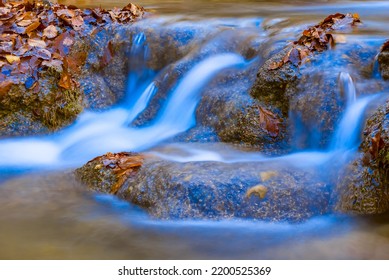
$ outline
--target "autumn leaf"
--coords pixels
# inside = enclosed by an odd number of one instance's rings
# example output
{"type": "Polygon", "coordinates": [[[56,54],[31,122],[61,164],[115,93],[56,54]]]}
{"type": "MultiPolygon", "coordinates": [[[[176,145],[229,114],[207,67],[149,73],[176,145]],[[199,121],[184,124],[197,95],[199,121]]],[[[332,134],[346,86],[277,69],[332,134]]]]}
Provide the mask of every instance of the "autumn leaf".
{"type": "Polygon", "coordinates": [[[57,28],[53,25],[50,25],[44,29],[43,32],[43,36],[47,38],[51,39],[55,38],[58,34],[57,28]]]}
{"type": "Polygon", "coordinates": [[[13,82],[9,80],[5,80],[7,81],[0,82],[0,96],[3,95],[7,94],[9,90],[13,84],[13,82]]]}
{"type": "Polygon", "coordinates": [[[103,67],[109,64],[111,61],[113,57],[113,46],[111,41],[109,41],[106,48],[105,48],[102,59],[101,60],[101,66],[103,67]]]}
{"type": "Polygon", "coordinates": [[[381,133],[379,130],[371,139],[371,145],[369,149],[370,154],[371,154],[373,159],[375,159],[377,158],[379,153],[385,146],[385,144],[382,138],[381,137],[381,133]]]}
{"type": "Polygon", "coordinates": [[[259,106],[259,123],[261,128],[269,133],[269,135],[273,137],[277,137],[279,133],[279,125],[281,121],[279,117],[270,111],[266,109],[259,106]]]}
{"type": "Polygon", "coordinates": [[[30,47],[46,48],[46,46],[47,46],[45,41],[44,40],[34,39],[28,39],[27,41],[28,45],[32,46],[30,47]]]}
{"type": "Polygon", "coordinates": [[[38,21],[37,21],[33,23],[27,27],[26,26],[25,33],[27,33],[27,34],[33,31],[39,27],[40,26],[40,22],[38,21]]]}
{"type": "Polygon", "coordinates": [[[20,58],[19,56],[11,55],[5,55],[6,60],[11,64],[15,63],[19,63],[20,62],[20,58]]]}

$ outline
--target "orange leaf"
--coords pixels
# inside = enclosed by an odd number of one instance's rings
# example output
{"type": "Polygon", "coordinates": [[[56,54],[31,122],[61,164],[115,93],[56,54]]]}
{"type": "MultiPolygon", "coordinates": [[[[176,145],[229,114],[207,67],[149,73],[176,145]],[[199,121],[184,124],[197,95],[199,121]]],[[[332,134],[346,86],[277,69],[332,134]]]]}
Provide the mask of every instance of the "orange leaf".
{"type": "Polygon", "coordinates": [[[29,33],[36,29],[40,26],[40,24],[39,20],[37,21],[36,21],[27,27],[26,26],[25,33],[29,33]]]}

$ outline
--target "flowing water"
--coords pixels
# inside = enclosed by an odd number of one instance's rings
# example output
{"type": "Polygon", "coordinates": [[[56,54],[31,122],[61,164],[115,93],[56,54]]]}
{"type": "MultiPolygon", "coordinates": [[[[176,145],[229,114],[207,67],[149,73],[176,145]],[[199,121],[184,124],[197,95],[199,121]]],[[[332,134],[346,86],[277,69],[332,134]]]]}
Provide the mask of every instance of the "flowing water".
{"type": "MultiPolygon", "coordinates": [[[[389,258],[389,229],[388,216],[361,217],[332,213],[315,217],[299,223],[244,220],[238,219],[213,221],[203,220],[158,220],[149,216],[144,210],[111,196],[89,192],[69,175],[69,170],[80,166],[92,158],[107,152],[139,151],[177,162],[212,161],[233,164],[239,162],[260,162],[276,165],[291,165],[297,168],[325,170],[324,177],[335,172],[352,159],[360,142],[361,129],[367,108],[374,107],[385,93],[362,93],[353,79],[353,69],[343,69],[334,59],[334,71],[339,72],[338,86],[345,104],[343,112],[327,146],[319,149],[310,144],[296,150],[292,139],[290,150],[279,156],[270,156],[258,151],[248,151],[219,144],[175,143],[174,137],[196,126],[196,109],[207,87],[223,78],[226,73],[233,77],[255,72],[274,47],[293,39],[308,25],[318,22],[330,13],[339,12],[359,13],[365,24],[360,30],[344,34],[349,43],[362,40],[379,45],[389,36],[387,26],[389,19],[384,11],[389,5],[384,1],[250,1],[162,1],[139,1],[157,15],[135,24],[129,56],[129,69],[126,96],[120,104],[103,112],[87,111],[81,114],[74,124],[53,135],[5,139],[0,140],[0,258],[9,259],[32,258],[116,259],[165,258],[282,258],[389,258]],[[185,55],[158,71],[149,69],[147,63],[153,56],[152,35],[172,30],[196,43],[185,55]],[[135,120],[145,111],[164,85],[168,88],[167,96],[154,118],[146,124],[138,125],[135,120]],[[247,55],[243,50],[248,46],[258,49],[258,56],[247,55]],[[168,84],[173,70],[181,73],[179,77],[168,84]]],[[[59,1],[67,4],[75,3],[79,6],[124,6],[124,2],[94,1],[59,1]]],[[[289,128],[296,139],[308,134],[302,121],[289,128]]],[[[241,91],[248,91],[254,80],[250,77],[242,85],[241,91]]],[[[367,81],[374,84],[379,77],[367,81]]]]}

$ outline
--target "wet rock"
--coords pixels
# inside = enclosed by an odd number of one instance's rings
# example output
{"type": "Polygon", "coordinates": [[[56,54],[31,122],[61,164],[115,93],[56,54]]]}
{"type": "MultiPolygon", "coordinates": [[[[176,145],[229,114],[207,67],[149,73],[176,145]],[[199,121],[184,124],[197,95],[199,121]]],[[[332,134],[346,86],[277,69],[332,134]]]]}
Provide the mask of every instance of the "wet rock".
{"type": "Polygon", "coordinates": [[[197,162],[179,163],[156,160],[151,160],[146,162],[135,176],[126,181],[118,193],[119,197],[141,206],[146,207],[153,216],[164,219],[193,218],[219,219],[226,218],[250,218],[268,220],[288,220],[299,221],[310,217],[314,215],[326,213],[330,194],[328,185],[317,181],[314,174],[285,168],[276,171],[271,167],[262,165],[258,163],[238,163],[230,164],[214,162],[197,162]],[[273,176],[266,175],[272,172],[273,176]]]}
{"type": "Polygon", "coordinates": [[[33,3],[16,1],[4,3],[3,13],[0,26],[2,43],[0,50],[0,137],[15,136],[45,133],[56,130],[72,123],[84,108],[103,108],[114,104],[123,96],[126,71],[120,66],[125,64],[122,56],[112,53],[116,50],[121,54],[120,43],[116,44],[114,49],[107,51],[113,36],[110,32],[119,26],[124,26],[142,16],[144,9],[130,3],[122,9],[114,9],[109,12],[102,9],[88,9],[80,10],[73,6],[69,7],[44,1],[37,1],[33,3]],[[97,62],[99,63],[98,71],[90,65],[97,62]],[[122,75],[111,75],[116,71],[122,75]],[[20,21],[25,17],[32,19],[20,21]],[[101,50],[94,46],[99,45],[101,50]]]}
{"type": "Polygon", "coordinates": [[[356,158],[340,176],[335,193],[335,207],[338,211],[365,214],[375,214],[387,212],[389,209],[389,147],[389,100],[385,104],[381,106],[371,114],[366,122],[364,130],[363,141],[361,145],[359,154],[356,158]]]}
{"type": "Polygon", "coordinates": [[[381,48],[381,50],[378,56],[378,62],[380,66],[380,68],[381,76],[386,80],[388,80],[389,78],[389,41],[388,41],[384,43],[384,44],[381,48]]]}
{"type": "Polygon", "coordinates": [[[261,102],[279,109],[283,118],[291,117],[289,125],[293,127],[300,126],[306,131],[299,134],[307,134],[309,139],[299,139],[299,143],[295,144],[301,148],[322,148],[327,146],[334,127],[338,121],[345,104],[338,80],[341,71],[351,72],[354,79],[359,80],[366,70],[366,60],[369,56],[372,66],[375,49],[370,46],[367,51],[358,42],[347,42],[344,35],[340,39],[331,33],[335,30],[348,30],[358,23],[359,19],[352,15],[335,14],[328,17],[319,24],[304,31],[301,37],[296,41],[266,60],[257,73],[256,81],[251,89],[251,95],[261,102]],[[361,65],[363,60],[363,71],[356,71],[355,64],[361,65]]]}
{"type": "Polygon", "coordinates": [[[142,155],[134,153],[127,153],[123,152],[121,153],[108,153],[102,156],[97,157],[93,159],[80,168],[75,170],[75,174],[78,180],[82,181],[85,184],[91,189],[105,193],[116,193],[128,177],[134,176],[143,163],[144,159],[142,155]]]}
{"type": "MultiPolygon", "coordinates": [[[[180,218],[199,219],[250,218],[268,220],[284,220],[299,221],[318,214],[323,214],[327,212],[330,193],[329,185],[318,180],[317,174],[288,168],[281,168],[256,162],[231,164],[215,162],[193,162],[183,163],[171,162],[153,157],[146,157],[140,167],[123,181],[117,195],[122,198],[147,209],[153,216],[164,219],[176,219],[180,218]]],[[[96,190],[104,192],[111,192],[113,186],[118,182],[112,175],[111,167],[101,164],[101,159],[95,159],[76,171],[79,179],[96,190]]]]}

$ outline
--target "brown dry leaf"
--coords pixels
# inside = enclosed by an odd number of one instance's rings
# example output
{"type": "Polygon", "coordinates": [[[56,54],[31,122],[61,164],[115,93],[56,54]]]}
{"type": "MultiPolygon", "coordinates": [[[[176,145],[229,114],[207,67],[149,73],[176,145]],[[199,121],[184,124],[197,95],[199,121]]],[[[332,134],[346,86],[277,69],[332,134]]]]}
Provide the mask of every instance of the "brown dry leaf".
{"type": "Polygon", "coordinates": [[[14,63],[18,63],[20,62],[20,58],[19,56],[11,55],[5,55],[5,57],[8,62],[8,63],[12,64],[14,63]]]}
{"type": "Polygon", "coordinates": [[[53,25],[50,25],[44,29],[43,32],[43,36],[47,38],[51,39],[55,38],[58,34],[58,32],[57,28],[53,25]]]}
{"type": "Polygon", "coordinates": [[[277,137],[279,133],[279,125],[281,121],[279,117],[270,111],[266,109],[259,106],[259,123],[261,128],[268,132],[268,134],[272,137],[277,137]]]}
{"type": "Polygon", "coordinates": [[[59,82],[58,81],[58,86],[62,87],[63,88],[68,90],[72,88],[72,84],[71,77],[67,71],[63,71],[59,82]]]}
{"type": "Polygon", "coordinates": [[[33,31],[39,27],[40,25],[39,19],[38,21],[36,21],[27,27],[26,26],[25,33],[29,33],[33,31]]]}
{"type": "Polygon", "coordinates": [[[87,57],[87,53],[85,52],[76,52],[78,53],[73,53],[72,55],[67,57],[68,67],[71,72],[77,73],[80,71],[80,67],[84,65],[87,57]]]}
{"type": "Polygon", "coordinates": [[[9,90],[13,84],[13,82],[9,80],[5,80],[7,81],[0,82],[0,96],[3,95],[7,94],[9,90]]]}
{"type": "Polygon", "coordinates": [[[76,16],[76,12],[73,10],[66,8],[62,9],[60,9],[55,12],[56,13],[58,17],[64,16],[70,18],[74,17],[76,16]]]}
{"type": "Polygon", "coordinates": [[[371,146],[369,150],[370,154],[372,155],[373,159],[375,159],[377,158],[379,153],[385,146],[385,144],[382,138],[381,137],[381,131],[377,132],[371,140],[371,146]]]}
{"type": "Polygon", "coordinates": [[[45,41],[37,39],[28,39],[27,41],[28,45],[32,46],[30,47],[46,48],[46,46],[47,46],[45,41]]]}
{"type": "Polygon", "coordinates": [[[28,20],[22,20],[16,23],[18,26],[25,27],[33,23],[34,22],[30,19],[26,19],[28,20]]]}
{"type": "Polygon", "coordinates": [[[111,61],[113,57],[113,46],[111,41],[109,41],[106,48],[105,48],[102,59],[101,60],[101,66],[103,67],[109,64],[111,61]]]}

